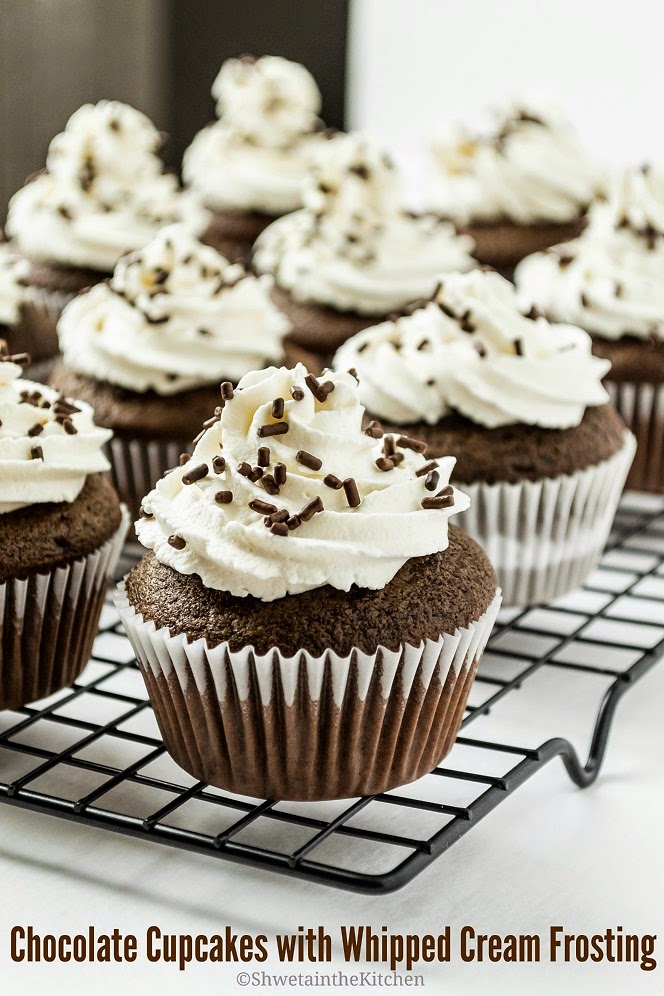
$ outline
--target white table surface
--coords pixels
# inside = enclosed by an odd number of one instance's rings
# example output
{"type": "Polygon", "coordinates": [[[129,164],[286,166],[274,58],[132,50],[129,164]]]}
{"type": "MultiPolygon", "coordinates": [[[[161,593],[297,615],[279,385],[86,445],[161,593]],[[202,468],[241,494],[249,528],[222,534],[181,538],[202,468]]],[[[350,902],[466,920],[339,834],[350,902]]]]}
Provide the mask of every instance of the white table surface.
{"type": "MultiPolygon", "coordinates": [[[[625,696],[619,708],[603,771],[594,787],[581,792],[572,785],[558,760],[547,766],[405,889],[384,897],[365,897],[305,883],[0,805],[0,992],[65,993],[89,984],[96,993],[138,992],[216,994],[257,991],[235,985],[239,965],[191,965],[183,975],[172,965],[13,965],[9,959],[9,929],[16,924],[31,925],[44,933],[77,933],[93,923],[100,932],[117,929],[142,936],[152,923],[172,933],[216,933],[229,923],[237,932],[267,933],[321,924],[335,937],[340,924],[386,925],[398,933],[438,933],[449,923],[453,934],[466,923],[485,933],[545,933],[554,922],[573,932],[593,934],[621,924],[627,932],[660,934],[658,953],[664,959],[664,854],[662,848],[664,729],[664,667],[659,665],[625,696]]],[[[447,994],[531,993],[536,985],[545,993],[636,994],[662,992],[662,966],[647,974],[633,964],[540,965],[462,964],[457,957],[453,963],[420,969],[428,992],[447,994]]],[[[469,729],[469,734],[536,746],[552,734],[569,736],[582,753],[586,751],[593,710],[599,701],[596,680],[580,676],[577,684],[563,683],[557,670],[546,668],[469,729]]],[[[284,970],[273,958],[265,968],[276,973],[284,970]]]]}

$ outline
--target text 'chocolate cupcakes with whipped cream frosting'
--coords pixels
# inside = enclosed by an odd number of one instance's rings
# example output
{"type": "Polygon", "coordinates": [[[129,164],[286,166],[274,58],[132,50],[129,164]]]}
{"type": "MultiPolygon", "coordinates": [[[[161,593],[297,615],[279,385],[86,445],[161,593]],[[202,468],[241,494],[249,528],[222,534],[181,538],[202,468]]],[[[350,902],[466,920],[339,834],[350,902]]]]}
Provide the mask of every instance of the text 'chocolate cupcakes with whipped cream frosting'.
{"type": "Polygon", "coordinates": [[[579,235],[585,223],[585,214],[591,202],[604,188],[605,177],[602,170],[590,160],[573,129],[558,111],[536,100],[509,101],[496,110],[486,123],[474,129],[458,124],[447,134],[434,139],[431,144],[435,168],[431,198],[433,208],[456,225],[458,231],[470,235],[476,244],[474,255],[480,262],[491,265],[508,276],[523,257],[551,245],[572,239],[579,235]]]}
{"type": "Polygon", "coordinates": [[[182,225],[163,229],[145,248],[121,259],[109,284],[99,284],[76,298],[65,309],[58,326],[63,359],[53,372],[50,382],[63,392],[82,398],[94,407],[98,423],[114,431],[110,449],[114,483],[136,519],[141,500],[158,478],[191,448],[192,438],[221,403],[220,382],[236,383],[247,371],[283,360],[290,349],[286,336],[290,325],[270,299],[271,278],[249,275],[239,263],[231,264],[211,247],[199,243],[182,225]]]}
{"type": "Polygon", "coordinates": [[[626,171],[616,179],[607,202],[599,202],[592,208],[588,228],[578,240],[530,257],[517,267],[517,285],[524,302],[533,303],[552,320],[574,322],[592,335],[594,353],[612,362],[605,384],[619,412],[638,440],[637,453],[627,480],[627,487],[664,493],[664,172],[647,166],[626,171]]]}
{"type": "Polygon", "coordinates": [[[109,577],[114,570],[128,524],[127,512],[121,509],[114,491],[102,475],[109,467],[102,448],[111,433],[94,425],[92,410],[85,404],[61,396],[57,391],[21,378],[21,366],[28,357],[8,354],[5,343],[0,340],[0,709],[14,708],[50,695],[75,680],[88,661],[109,577]]]}
{"type": "Polygon", "coordinates": [[[275,300],[292,321],[294,339],[303,346],[328,358],[350,336],[433,291],[440,273],[467,270],[476,265],[470,255],[474,243],[468,238],[456,236],[452,227],[431,215],[416,215],[402,208],[399,179],[389,158],[359,134],[335,136],[321,147],[304,190],[304,208],[281,219],[265,230],[255,245],[254,264],[259,271],[272,274],[275,279],[275,300]]]}
{"type": "MultiPolygon", "coordinates": [[[[449,453],[457,458],[453,477],[471,498],[471,507],[460,514],[459,524],[484,547],[495,567],[506,605],[522,606],[550,601],[581,584],[597,562],[605,544],[635,448],[635,440],[613,408],[601,381],[610,364],[592,355],[590,337],[580,329],[522,315],[513,287],[497,273],[477,271],[446,277],[431,301],[413,314],[362,332],[341,349],[333,361],[336,369],[357,369],[361,402],[392,433],[399,427],[427,442],[432,474],[437,473],[436,456],[449,453]]],[[[386,472],[391,474],[392,442],[386,447],[386,472]]]]}
{"type": "Polygon", "coordinates": [[[263,229],[278,217],[301,207],[303,183],[313,150],[321,141],[322,124],[317,116],[321,106],[321,95],[313,78],[305,67],[277,56],[245,57],[225,61],[212,87],[219,119],[198,133],[183,157],[183,179],[213,213],[203,239],[233,261],[248,262],[253,244],[263,229]]]}
{"type": "Polygon", "coordinates": [[[56,322],[65,304],[83,289],[109,278],[120,256],[145,245],[163,226],[177,222],[187,223],[197,234],[205,228],[209,216],[192,194],[181,192],[175,176],[164,172],[164,165],[157,153],[163,139],[160,133],[144,114],[121,102],[104,100],[95,105],[87,104],[78,109],[49,146],[45,170],[26,183],[10,200],[6,229],[21,254],[29,261],[25,325],[30,337],[21,348],[30,348],[33,360],[57,354],[56,322]]]}
{"type": "Polygon", "coordinates": [[[381,471],[382,442],[364,431],[355,377],[333,373],[320,382],[300,366],[248,373],[198,443],[190,464],[163,478],[145,500],[137,535],[149,551],[126,578],[118,594],[118,608],[138,658],[167,749],[186,771],[221,788],[255,797],[305,800],[343,798],[386,790],[427,773],[446,755],[457,735],[469,689],[501,601],[493,572],[482,550],[447,519],[468,506],[467,498],[448,484],[453,459],[440,460],[435,489],[431,488],[419,442],[395,439],[395,471],[381,471]]]}

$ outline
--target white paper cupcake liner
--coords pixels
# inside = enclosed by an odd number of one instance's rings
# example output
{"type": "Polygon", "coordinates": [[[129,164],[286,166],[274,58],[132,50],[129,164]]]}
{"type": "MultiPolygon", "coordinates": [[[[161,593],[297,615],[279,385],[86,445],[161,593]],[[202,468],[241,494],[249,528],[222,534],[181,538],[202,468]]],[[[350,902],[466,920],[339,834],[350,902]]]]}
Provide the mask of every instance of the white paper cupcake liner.
{"type": "Polygon", "coordinates": [[[496,571],[498,582],[503,591],[503,605],[521,607],[549,602],[582,584],[599,559],[606,543],[636,446],[634,435],[626,432],[624,444],[611,458],[577,473],[531,482],[458,485],[472,499],[469,509],[458,514],[454,521],[483,547],[496,571]]]}
{"type": "Polygon", "coordinates": [[[34,573],[21,580],[8,580],[0,584],[0,709],[14,708],[45,697],[70,684],[78,677],[88,661],[108,583],[115,569],[129,523],[128,511],[123,506],[120,526],[114,535],[95,551],[67,565],[42,573],[34,573]]]}
{"type": "Polygon", "coordinates": [[[287,658],[276,649],[259,656],[252,647],[233,653],[226,642],[210,649],[203,639],[192,642],[146,620],[131,607],[121,583],[116,594],[117,608],[135,651],[167,750],[179,765],[195,777],[229,791],[260,798],[302,800],[345,798],[380,792],[417,779],[435,767],[450,750],[458,733],[469,691],[501,603],[499,590],[484,615],[464,629],[394,651],[380,646],[373,655],[355,649],[343,658],[330,650],[318,658],[304,651],[287,658]]]}
{"type": "Polygon", "coordinates": [[[664,384],[647,383],[615,382],[609,380],[604,382],[613,403],[623,419],[637,439],[637,449],[635,458],[627,478],[626,487],[636,490],[664,493],[664,384]]]}
{"type": "Polygon", "coordinates": [[[192,451],[192,439],[185,439],[170,441],[120,437],[115,435],[107,445],[106,452],[111,464],[110,478],[122,501],[127,505],[133,523],[138,517],[140,507],[143,499],[167,470],[179,465],[180,454],[192,451]]]}

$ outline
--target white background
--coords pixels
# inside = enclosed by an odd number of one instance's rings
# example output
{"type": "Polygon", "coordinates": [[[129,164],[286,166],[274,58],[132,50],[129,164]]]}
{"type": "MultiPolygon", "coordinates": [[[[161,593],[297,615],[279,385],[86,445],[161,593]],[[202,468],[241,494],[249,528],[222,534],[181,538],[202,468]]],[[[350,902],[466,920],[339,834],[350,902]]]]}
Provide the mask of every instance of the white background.
{"type": "Polygon", "coordinates": [[[591,152],[611,164],[651,161],[664,163],[664,132],[659,105],[664,89],[664,60],[661,53],[664,34],[664,6],[656,0],[362,0],[354,0],[351,38],[349,124],[370,131],[412,161],[414,148],[431,129],[469,115],[504,98],[525,93],[546,95],[562,106],[580,130],[591,152]]]}

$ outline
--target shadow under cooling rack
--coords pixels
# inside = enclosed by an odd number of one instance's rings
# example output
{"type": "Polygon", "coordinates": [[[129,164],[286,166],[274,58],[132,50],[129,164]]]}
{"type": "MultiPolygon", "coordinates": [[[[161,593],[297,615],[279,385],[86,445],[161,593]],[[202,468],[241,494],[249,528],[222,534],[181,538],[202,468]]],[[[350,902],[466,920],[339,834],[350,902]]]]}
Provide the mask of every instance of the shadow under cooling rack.
{"type": "Polygon", "coordinates": [[[560,756],[572,780],[582,788],[594,781],[600,769],[616,707],[623,694],[664,654],[664,497],[629,494],[623,498],[610,543],[600,565],[582,589],[546,607],[501,613],[472,691],[461,735],[443,765],[416,783],[373,797],[327,803],[291,803],[257,800],[229,794],[191,779],[166,753],[130,646],[111,604],[105,607],[91,662],[77,684],[40,703],[0,715],[0,802],[192,851],[359,892],[384,893],[404,886],[552,759],[560,756]],[[472,722],[519,699],[515,695],[534,676],[555,675],[556,687],[579,679],[588,701],[592,729],[587,761],[583,763],[568,740],[558,736],[535,747],[520,745],[520,723],[510,717],[511,736],[492,739],[472,735],[472,722]]]}

